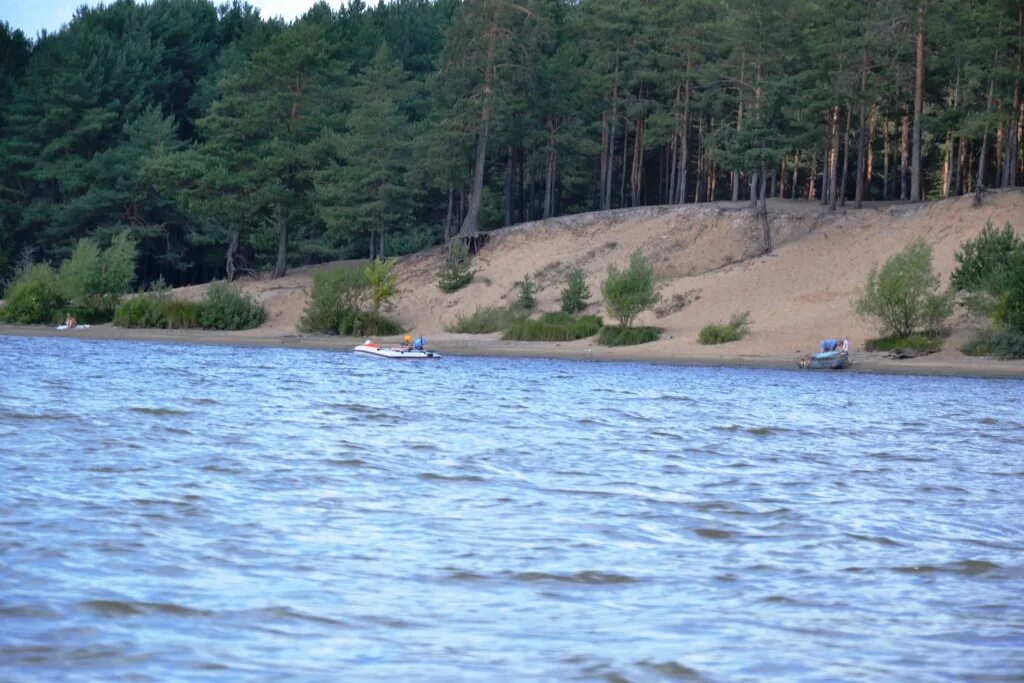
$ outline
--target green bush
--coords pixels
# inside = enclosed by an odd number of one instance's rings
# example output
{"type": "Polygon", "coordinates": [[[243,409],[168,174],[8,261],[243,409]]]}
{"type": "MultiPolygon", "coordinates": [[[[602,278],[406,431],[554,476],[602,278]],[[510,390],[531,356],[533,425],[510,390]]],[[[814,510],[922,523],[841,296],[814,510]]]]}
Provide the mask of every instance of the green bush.
{"type": "Polygon", "coordinates": [[[113,322],[116,326],[126,328],[161,328],[166,327],[166,320],[164,314],[164,307],[167,296],[150,293],[143,293],[122,302],[114,312],[113,322]]]}
{"type": "Polygon", "coordinates": [[[561,309],[564,313],[571,314],[585,310],[589,304],[588,299],[592,295],[586,283],[582,270],[576,269],[569,273],[566,286],[561,292],[561,309]]]}
{"type": "Polygon", "coordinates": [[[701,329],[698,335],[698,342],[707,345],[725,343],[742,339],[749,331],[749,312],[743,312],[734,315],[728,324],[710,324],[701,329]]]}
{"type": "Polygon", "coordinates": [[[167,297],[163,304],[164,326],[169,329],[189,329],[201,327],[203,306],[200,302],[186,301],[167,297]]]}
{"type": "Polygon", "coordinates": [[[172,298],[165,294],[151,292],[141,294],[126,300],[119,305],[115,312],[113,321],[116,326],[128,328],[147,328],[190,329],[200,327],[203,305],[198,302],[185,301],[172,298]]]}
{"type": "Polygon", "coordinates": [[[1005,326],[1020,331],[1024,331],[1024,249],[1012,253],[1000,278],[1000,286],[999,299],[993,310],[993,319],[997,325],[1005,326]]]}
{"type": "Polygon", "coordinates": [[[525,341],[572,341],[592,336],[598,333],[602,327],[602,322],[598,316],[590,315],[575,319],[563,312],[546,314],[538,320],[526,319],[520,319],[513,322],[504,335],[503,339],[525,341]]]}
{"type": "Polygon", "coordinates": [[[597,343],[606,346],[622,346],[642,344],[658,340],[662,332],[661,328],[653,327],[606,326],[601,328],[597,343]]]}
{"type": "Polygon", "coordinates": [[[135,276],[136,254],[136,245],[128,231],[123,231],[114,237],[109,248],[102,250],[91,238],[82,238],[76,245],[71,257],[60,266],[57,279],[58,288],[71,311],[82,322],[103,322],[112,318],[122,296],[129,291],[135,276]]]}
{"type": "Polygon", "coordinates": [[[201,305],[200,324],[204,329],[227,330],[238,330],[256,328],[266,320],[266,310],[249,296],[242,293],[233,285],[223,282],[215,282],[207,288],[206,296],[201,305]]]}
{"type": "Polygon", "coordinates": [[[536,291],[536,287],[529,274],[524,276],[523,280],[517,283],[520,293],[514,305],[521,310],[532,310],[536,305],[536,300],[535,295],[536,291]]]}
{"type": "Polygon", "coordinates": [[[314,275],[311,296],[299,325],[301,331],[335,335],[339,333],[343,312],[360,310],[368,295],[370,285],[364,270],[348,267],[341,267],[314,275]]]}
{"type": "Polygon", "coordinates": [[[468,245],[459,238],[455,238],[451,245],[449,254],[444,265],[438,274],[438,288],[447,293],[451,293],[468,285],[473,280],[474,272],[471,268],[471,258],[468,245]]]}
{"type": "Polygon", "coordinates": [[[660,298],[654,291],[654,271],[638,248],[631,256],[630,266],[621,272],[613,265],[609,265],[608,276],[602,285],[602,293],[608,313],[624,327],[630,327],[636,316],[657,304],[660,298]]]}
{"type": "Polygon", "coordinates": [[[1002,359],[1024,359],[1024,330],[1009,328],[1002,328],[985,331],[962,347],[962,352],[968,355],[977,356],[990,356],[1002,359]]]}
{"type": "Polygon", "coordinates": [[[947,293],[938,293],[939,279],[932,271],[932,250],[920,237],[899,253],[887,260],[880,270],[874,266],[870,271],[864,292],[854,303],[854,310],[863,317],[877,318],[880,322],[881,336],[907,337],[919,330],[937,330],[951,313],[951,296],[947,293]]]}
{"type": "Polygon", "coordinates": [[[454,323],[444,326],[445,331],[457,333],[480,334],[487,334],[507,329],[516,320],[521,317],[507,308],[491,307],[482,307],[475,310],[471,315],[457,315],[454,323]]]}
{"type": "Polygon", "coordinates": [[[35,324],[52,324],[63,320],[62,308],[64,301],[59,293],[56,274],[48,264],[35,264],[20,272],[7,289],[4,307],[0,311],[0,318],[12,323],[35,324]]]}
{"type": "Polygon", "coordinates": [[[336,333],[343,336],[367,337],[399,334],[404,330],[395,322],[375,312],[365,312],[355,309],[346,309],[340,313],[338,326],[336,333]]]}
{"type": "Polygon", "coordinates": [[[917,334],[906,337],[889,337],[877,339],[870,339],[865,342],[865,351],[871,351],[913,350],[923,353],[934,353],[941,350],[945,335],[933,334],[917,334]]]}
{"type": "Polygon", "coordinates": [[[390,300],[397,294],[397,283],[398,275],[395,269],[395,260],[374,259],[365,267],[364,274],[369,287],[373,311],[379,313],[382,307],[389,308],[390,300]]]}

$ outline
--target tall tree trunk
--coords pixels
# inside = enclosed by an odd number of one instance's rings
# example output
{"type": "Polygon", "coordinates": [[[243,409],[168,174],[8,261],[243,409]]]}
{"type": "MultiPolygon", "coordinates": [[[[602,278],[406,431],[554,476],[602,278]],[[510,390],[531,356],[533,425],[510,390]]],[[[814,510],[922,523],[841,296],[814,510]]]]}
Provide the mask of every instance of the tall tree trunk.
{"type": "Polygon", "coordinates": [[[611,201],[614,171],[616,126],[618,121],[617,106],[618,102],[619,74],[620,67],[618,54],[616,56],[611,98],[612,109],[608,123],[607,154],[603,161],[601,197],[601,210],[609,210],[611,206],[611,201]]]}
{"type": "MultiPolygon", "coordinates": [[[[737,135],[741,132],[744,112],[744,102],[742,89],[742,85],[745,81],[745,52],[741,54],[741,72],[739,81],[740,85],[738,89],[738,101],[736,128],[737,135]]],[[[735,202],[739,200],[739,188],[740,174],[739,170],[734,169],[731,174],[732,192],[732,201],[735,202]]]]}
{"type": "Polygon", "coordinates": [[[762,171],[759,175],[761,176],[760,187],[760,203],[758,212],[762,226],[763,252],[764,256],[770,254],[772,250],[772,239],[770,223],[769,223],[766,199],[766,174],[762,171]]]}
{"type": "MultiPolygon", "coordinates": [[[[984,183],[985,177],[985,167],[987,163],[987,152],[989,131],[987,123],[982,140],[981,147],[978,158],[978,163],[977,180],[975,184],[973,204],[977,207],[981,205],[982,201],[982,197],[985,187],[984,183]]],[[[991,79],[987,102],[986,113],[990,112],[992,107],[994,92],[994,79],[991,79]]]]}
{"type": "Polygon", "coordinates": [[[916,43],[916,57],[914,103],[912,176],[911,185],[910,200],[916,202],[923,201],[922,174],[922,152],[921,148],[923,96],[924,66],[924,29],[926,0],[920,0],[918,7],[918,25],[916,43]]]}
{"type": "Polygon", "coordinates": [[[799,164],[800,160],[800,153],[798,151],[794,159],[792,174],[792,178],[791,199],[798,199],[799,164]]]}
{"type": "Polygon", "coordinates": [[[757,170],[750,174],[749,185],[750,196],[749,205],[752,209],[756,207],[758,200],[759,175],[762,175],[757,170]]]}
{"type": "Polygon", "coordinates": [[[1019,131],[1021,123],[1021,110],[1022,106],[1021,83],[1024,78],[1024,2],[1020,2],[1018,12],[1019,16],[1018,43],[1017,49],[1018,57],[1018,64],[1014,87],[1012,110],[1009,118],[1004,157],[1003,173],[1001,187],[1006,188],[1015,186],[1020,151],[1019,144],[1019,131]]]}
{"type": "Polygon", "coordinates": [[[831,154],[829,174],[829,195],[828,203],[830,211],[835,211],[837,207],[837,193],[839,146],[839,106],[835,105],[833,109],[831,154]]]}
{"type": "Polygon", "coordinates": [[[887,119],[883,124],[882,136],[883,140],[883,200],[887,201],[891,199],[892,195],[891,190],[891,184],[890,147],[889,124],[887,119]]]}
{"type": "Polygon", "coordinates": [[[478,217],[482,202],[483,184],[493,95],[496,79],[496,56],[501,3],[496,2],[493,6],[493,11],[488,38],[482,98],[480,123],[477,131],[474,167],[466,216],[460,229],[460,234],[464,236],[479,232],[478,217]]]}
{"type": "Polygon", "coordinates": [[[556,152],[552,146],[548,151],[546,168],[545,183],[545,191],[543,213],[543,218],[551,218],[554,214],[554,191],[556,171],[556,152]]]}
{"type": "Polygon", "coordinates": [[[515,162],[514,149],[512,145],[507,145],[506,173],[505,192],[505,220],[504,224],[506,227],[511,225],[515,222],[514,218],[515,208],[515,172],[516,166],[515,162]]]}
{"type": "Polygon", "coordinates": [[[630,184],[631,194],[631,205],[635,207],[641,204],[641,194],[643,178],[643,166],[645,147],[645,119],[642,114],[636,118],[634,137],[634,147],[631,174],[631,180],[630,184]]]}
{"type": "Polygon", "coordinates": [[[873,180],[874,160],[874,142],[878,124],[876,108],[872,105],[869,112],[869,120],[866,145],[866,165],[864,182],[865,184],[865,195],[869,200],[871,196],[871,188],[873,180]]]}
{"type": "Polygon", "coordinates": [[[901,194],[900,199],[906,201],[910,199],[910,121],[909,115],[904,114],[902,121],[902,138],[901,161],[900,179],[901,185],[901,194]]]}
{"type": "Polygon", "coordinates": [[[447,211],[444,226],[444,239],[446,245],[448,243],[451,237],[452,223],[454,204],[454,193],[453,186],[449,183],[448,194],[448,200],[447,211]]]}
{"type": "Polygon", "coordinates": [[[782,200],[786,198],[787,170],[787,164],[788,156],[784,154],[781,161],[781,168],[779,178],[779,196],[782,200]]]}
{"type": "Polygon", "coordinates": [[[865,170],[866,142],[866,108],[868,63],[868,52],[866,46],[863,50],[861,74],[861,87],[859,109],[859,123],[857,137],[857,173],[855,193],[855,205],[859,210],[863,205],[865,170]]]}
{"type": "Polygon", "coordinates": [[[625,208],[625,187],[627,175],[627,163],[629,159],[628,141],[628,127],[624,120],[623,125],[622,156],[621,173],[619,193],[619,208],[625,208]]]}
{"type": "MultiPolygon", "coordinates": [[[[947,133],[945,155],[944,153],[942,196],[949,197],[952,188],[953,178],[953,166],[955,159],[953,150],[955,139],[951,128],[947,133]]],[[[960,69],[958,65],[956,76],[952,101],[952,109],[955,113],[958,109],[959,101],[960,69]]]]}
{"type": "Polygon", "coordinates": [[[807,197],[808,201],[814,201],[816,197],[817,165],[817,157],[816,153],[813,153],[808,181],[808,186],[807,197]]]}
{"type": "Polygon", "coordinates": [[[847,191],[847,182],[849,163],[850,129],[852,109],[848,106],[846,122],[843,139],[843,153],[842,170],[840,182],[839,197],[840,204],[845,207],[847,191]]]}
{"type": "Polygon", "coordinates": [[[705,195],[704,186],[705,168],[706,158],[705,160],[704,139],[705,124],[703,118],[700,118],[698,123],[697,140],[697,163],[695,179],[696,181],[694,203],[698,204],[702,202],[705,195]]]}
{"type": "Polygon", "coordinates": [[[226,277],[228,282],[234,281],[237,275],[236,266],[236,259],[238,254],[240,237],[238,230],[233,230],[226,253],[226,277]]]}
{"type": "Polygon", "coordinates": [[[287,264],[287,246],[288,228],[287,213],[279,206],[277,210],[278,226],[278,243],[276,263],[273,273],[273,278],[278,278],[282,277],[286,274],[287,264]]]}
{"type": "Polygon", "coordinates": [[[962,135],[959,139],[957,158],[954,175],[954,192],[956,196],[962,196],[964,192],[964,181],[965,175],[964,171],[967,167],[967,138],[962,135]]]}

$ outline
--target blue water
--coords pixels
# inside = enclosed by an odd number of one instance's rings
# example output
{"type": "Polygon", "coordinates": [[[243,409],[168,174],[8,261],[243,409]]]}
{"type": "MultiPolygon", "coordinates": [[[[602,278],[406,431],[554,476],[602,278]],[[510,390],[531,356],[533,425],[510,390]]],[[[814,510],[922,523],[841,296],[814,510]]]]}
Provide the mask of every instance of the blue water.
{"type": "Polygon", "coordinates": [[[1024,381],[450,357],[438,362],[400,363],[339,352],[0,337],[0,679],[5,681],[672,680],[739,681],[996,681],[1024,679],[1024,381]]]}

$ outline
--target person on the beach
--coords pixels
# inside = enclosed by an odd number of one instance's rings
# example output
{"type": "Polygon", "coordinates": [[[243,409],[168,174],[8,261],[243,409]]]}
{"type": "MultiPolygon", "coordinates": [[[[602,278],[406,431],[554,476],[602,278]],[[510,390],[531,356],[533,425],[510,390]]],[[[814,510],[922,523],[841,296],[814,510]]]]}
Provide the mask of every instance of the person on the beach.
{"type": "Polygon", "coordinates": [[[844,354],[849,352],[849,343],[848,338],[844,336],[842,340],[841,346],[841,350],[844,354]]]}

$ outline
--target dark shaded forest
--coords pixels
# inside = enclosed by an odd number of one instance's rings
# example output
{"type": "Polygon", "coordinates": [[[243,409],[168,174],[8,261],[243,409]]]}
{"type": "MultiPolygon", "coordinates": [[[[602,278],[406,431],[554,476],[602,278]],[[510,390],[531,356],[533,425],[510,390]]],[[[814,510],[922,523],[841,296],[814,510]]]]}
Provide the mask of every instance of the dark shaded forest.
{"type": "Polygon", "coordinates": [[[853,208],[865,201],[915,201],[969,193],[1021,184],[1024,64],[1024,3],[1017,0],[574,0],[392,0],[372,9],[356,0],[338,10],[322,2],[293,24],[264,19],[246,3],[215,5],[205,0],[122,1],[77,12],[60,31],[31,37],[0,23],[0,282],[32,262],[59,262],[85,236],[104,246],[127,229],[138,244],[138,281],[189,284],[256,271],[281,275],[291,266],[344,258],[409,254],[451,238],[545,217],[642,205],[791,198],[853,208]]]}

